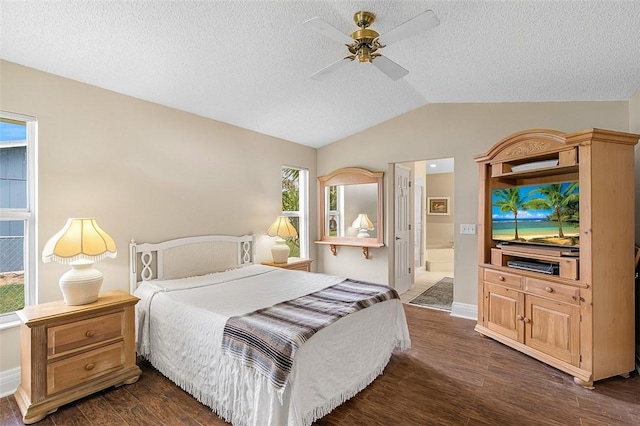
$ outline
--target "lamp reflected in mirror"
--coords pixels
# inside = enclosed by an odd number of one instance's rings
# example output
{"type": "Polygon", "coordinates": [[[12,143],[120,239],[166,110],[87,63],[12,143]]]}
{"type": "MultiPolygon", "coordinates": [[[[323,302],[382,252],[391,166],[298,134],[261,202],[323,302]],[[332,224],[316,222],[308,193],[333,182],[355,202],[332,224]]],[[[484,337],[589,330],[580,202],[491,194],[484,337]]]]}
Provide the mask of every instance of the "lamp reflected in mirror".
{"type": "Polygon", "coordinates": [[[352,223],[352,228],[356,229],[358,232],[356,236],[358,238],[369,238],[370,236],[369,231],[372,231],[374,229],[374,225],[367,215],[368,214],[361,213],[352,223]]]}

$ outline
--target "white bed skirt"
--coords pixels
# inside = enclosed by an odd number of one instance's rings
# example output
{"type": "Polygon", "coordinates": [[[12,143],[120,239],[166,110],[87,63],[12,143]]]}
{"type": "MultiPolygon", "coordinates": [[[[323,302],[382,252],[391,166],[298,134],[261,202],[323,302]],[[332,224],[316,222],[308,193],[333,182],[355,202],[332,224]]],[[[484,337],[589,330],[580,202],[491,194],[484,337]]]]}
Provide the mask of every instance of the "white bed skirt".
{"type": "Polygon", "coordinates": [[[229,356],[222,360],[219,351],[212,351],[204,343],[193,349],[191,342],[202,340],[202,334],[208,334],[211,324],[189,320],[176,309],[165,310],[160,306],[165,302],[168,308],[171,302],[158,294],[154,299],[153,309],[163,310],[162,318],[154,318],[154,325],[150,328],[152,347],[148,359],[160,372],[226,420],[236,426],[253,425],[293,426],[309,425],[315,420],[322,417],[363,389],[382,373],[395,348],[405,349],[411,345],[404,310],[399,299],[382,302],[343,318],[318,332],[298,350],[293,369],[281,400],[265,379],[229,361],[229,356]],[[372,322],[380,324],[375,331],[370,330],[372,322]],[[344,348],[338,354],[335,348],[344,348]]]}

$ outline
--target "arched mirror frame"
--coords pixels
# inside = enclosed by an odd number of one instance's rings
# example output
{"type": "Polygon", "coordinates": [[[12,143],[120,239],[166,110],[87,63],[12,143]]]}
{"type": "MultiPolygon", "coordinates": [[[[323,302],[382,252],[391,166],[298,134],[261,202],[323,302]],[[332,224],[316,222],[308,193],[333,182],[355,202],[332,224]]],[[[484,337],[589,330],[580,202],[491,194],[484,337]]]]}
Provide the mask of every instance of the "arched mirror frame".
{"type": "Polygon", "coordinates": [[[318,189],[319,196],[320,224],[320,240],[315,243],[329,245],[333,256],[337,255],[337,246],[344,246],[361,247],[365,258],[369,256],[368,250],[372,247],[380,247],[384,246],[383,188],[383,180],[384,172],[373,172],[362,168],[352,167],[347,167],[335,171],[328,175],[318,177],[319,188],[318,189]],[[327,213],[325,196],[327,187],[342,185],[370,184],[371,183],[377,184],[377,214],[376,237],[366,238],[329,236],[326,227],[327,222],[326,217],[327,213]]]}

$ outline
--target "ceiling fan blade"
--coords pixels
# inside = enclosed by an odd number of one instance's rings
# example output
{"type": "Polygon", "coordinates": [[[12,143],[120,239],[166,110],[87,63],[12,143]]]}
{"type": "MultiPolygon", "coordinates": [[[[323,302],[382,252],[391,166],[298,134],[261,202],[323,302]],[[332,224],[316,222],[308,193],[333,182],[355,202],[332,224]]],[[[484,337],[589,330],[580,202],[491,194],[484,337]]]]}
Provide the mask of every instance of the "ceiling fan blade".
{"type": "Polygon", "coordinates": [[[394,81],[398,80],[408,74],[409,71],[405,69],[399,65],[395,62],[389,59],[384,56],[379,56],[374,58],[371,62],[376,67],[394,81]]]}
{"type": "Polygon", "coordinates": [[[315,17],[308,20],[303,23],[304,26],[338,42],[344,44],[351,44],[354,40],[349,36],[345,34],[325,21],[318,17],[315,17]]]}
{"type": "Polygon", "coordinates": [[[350,57],[346,57],[339,60],[325,67],[320,70],[309,76],[310,79],[318,80],[322,80],[329,74],[340,68],[349,62],[354,60],[350,57]]]}
{"type": "Polygon", "coordinates": [[[379,43],[386,46],[403,39],[423,31],[436,27],[440,22],[432,10],[427,10],[379,37],[379,43]]]}

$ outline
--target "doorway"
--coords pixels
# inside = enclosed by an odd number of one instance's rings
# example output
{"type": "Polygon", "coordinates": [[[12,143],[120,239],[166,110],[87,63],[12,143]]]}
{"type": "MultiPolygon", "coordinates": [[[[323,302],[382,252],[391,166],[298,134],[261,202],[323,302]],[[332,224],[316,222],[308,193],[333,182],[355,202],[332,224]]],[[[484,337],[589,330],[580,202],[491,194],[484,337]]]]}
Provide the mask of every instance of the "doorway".
{"type": "MultiPolygon", "coordinates": [[[[408,302],[437,284],[454,277],[454,238],[455,234],[454,215],[454,163],[453,158],[444,158],[401,163],[412,170],[412,185],[413,193],[410,218],[412,233],[412,243],[410,249],[413,269],[412,283],[409,289],[400,295],[404,303],[408,302]]],[[[402,212],[394,211],[395,217],[402,212]]]]}

